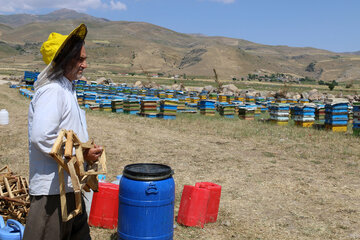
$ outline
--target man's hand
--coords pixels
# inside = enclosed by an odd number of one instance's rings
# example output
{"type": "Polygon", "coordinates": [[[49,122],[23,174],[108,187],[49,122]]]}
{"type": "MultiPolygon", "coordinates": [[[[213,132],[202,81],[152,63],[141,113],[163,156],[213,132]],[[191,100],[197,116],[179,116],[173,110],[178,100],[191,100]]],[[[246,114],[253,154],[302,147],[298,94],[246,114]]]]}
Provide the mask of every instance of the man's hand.
{"type": "Polygon", "coordinates": [[[91,164],[95,162],[101,155],[103,151],[103,149],[102,147],[95,144],[94,143],[94,148],[88,149],[83,152],[85,161],[89,162],[91,164]]]}

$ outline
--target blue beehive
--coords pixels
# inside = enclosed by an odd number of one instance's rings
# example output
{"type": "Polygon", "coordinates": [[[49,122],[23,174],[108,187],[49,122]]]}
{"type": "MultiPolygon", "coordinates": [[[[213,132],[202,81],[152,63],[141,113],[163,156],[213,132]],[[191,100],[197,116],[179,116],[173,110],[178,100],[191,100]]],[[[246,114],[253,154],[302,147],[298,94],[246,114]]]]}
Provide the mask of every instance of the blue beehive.
{"type": "Polygon", "coordinates": [[[166,119],[176,119],[176,115],[178,102],[178,99],[170,98],[165,98],[160,101],[160,112],[158,115],[159,118],[166,119]]]}
{"type": "Polygon", "coordinates": [[[360,102],[354,102],[353,105],[353,134],[357,136],[360,136],[360,102]]]}
{"type": "Polygon", "coordinates": [[[292,116],[295,122],[295,124],[300,126],[307,127],[311,127],[313,124],[315,120],[315,109],[316,105],[314,104],[304,103],[306,104],[298,104],[294,106],[292,116]]]}
{"type": "Polygon", "coordinates": [[[219,111],[220,115],[225,117],[228,118],[234,118],[235,110],[236,105],[235,104],[223,103],[219,103],[219,111]]]}
{"type": "Polygon", "coordinates": [[[89,108],[89,106],[95,103],[97,97],[97,93],[95,92],[88,91],[84,91],[84,97],[83,95],[84,101],[84,106],[87,108],[89,108]]]}
{"type": "Polygon", "coordinates": [[[333,104],[326,104],[325,107],[325,124],[332,125],[336,125],[343,126],[347,125],[348,121],[348,103],[337,103],[333,104]]]}
{"type": "Polygon", "coordinates": [[[140,111],[140,100],[136,98],[134,98],[134,95],[130,95],[129,98],[125,99],[123,103],[123,112],[127,114],[135,115],[139,113],[140,111]]]}
{"type": "Polygon", "coordinates": [[[100,102],[100,109],[103,111],[112,111],[111,104],[111,100],[106,99],[102,99],[100,102]]]}
{"type": "Polygon", "coordinates": [[[289,117],[290,106],[289,104],[281,103],[274,103],[269,106],[270,118],[271,122],[276,123],[279,125],[285,125],[288,123],[289,117]]]}
{"type": "Polygon", "coordinates": [[[76,92],[77,100],[79,105],[82,106],[84,102],[84,91],[80,90],[82,91],[78,91],[76,92]]]}
{"type": "Polygon", "coordinates": [[[124,97],[118,96],[114,96],[112,100],[111,99],[112,112],[121,113],[123,112],[123,105],[124,97]]]}
{"type": "Polygon", "coordinates": [[[348,101],[345,99],[333,99],[332,102],[328,102],[325,106],[325,128],[327,129],[331,129],[332,131],[345,132],[347,131],[348,117],[348,101]]]}
{"type": "Polygon", "coordinates": [[[316,104],[315,116],[315,120],[319,122],[320,124],[324,124],[325,122],[325,104],[319,103],[316,104]]]}
{"type": "Polygon", "coordinates": [[[241,104],[239,105],[238,106],[238,115],[240,119],[249,120],[254,120],[255,114],[255,110],[256,112],[257,106],[254,104],[241,104]]]}
{"type": "Polygon", "coordinates": [[[256,104],[261,105],[264,101],[265,103],[265,98],[260,96],[259,97],[255,97],[255,100],[256,104]]]}
{"type": "Polygon", "coordinates": [[[214,100],[201,100],[199,103],[200,113],[203,115],[214,116],[215,114],[215,105],[216,101],[214,100]]]}
{"type": "Polygon", "coordinates": [[[24,80],[28,83],[32,84],[36,81],[39,74],[40,74],[39,72],[25,71],[24,72],[24,80]]]}
{"type": "Polygon", "coordinates": [[[151,97],[146,97],[142,99],[141,100],[141,110],[140,114],[143,116],[150,118],[156,118],[157,116],[157,104],[159,100],[159,98],[151,97]]]}

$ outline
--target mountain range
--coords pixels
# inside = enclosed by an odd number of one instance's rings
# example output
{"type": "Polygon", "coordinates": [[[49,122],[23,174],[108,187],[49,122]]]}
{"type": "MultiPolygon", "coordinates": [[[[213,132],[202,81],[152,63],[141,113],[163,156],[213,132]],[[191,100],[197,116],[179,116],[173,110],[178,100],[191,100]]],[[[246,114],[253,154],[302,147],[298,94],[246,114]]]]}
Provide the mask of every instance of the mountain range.
{"type": "Polygon", "coordinates": [[[88,35],[86,39],[86,46],[89,58],[93,71],[130,72],[162,73],[166,75],[175,74],[185,74],[189,76],[213,76],[213,69],[215,68],[220,78],[228,79],[245,77],[249,74],[268,75],[275,73],[282,73],[299,78],[307,77],[318,80],[329,81],[354,81],[360,79],[360,52],[348,53],[336,53],[320,49],[264,45],[244,40],[224,37],[211,37],[198,34],[185,34],[148,23],[142,22],[114,21],[96,17],[66,9],[61,9],[45,15],[18,14],[14,15],[0,15],[0,64],[9,62],[9,58],[23,59],[29,68],[42,67],[39,50],[42,43],[52,31],[67,34],[82,22],[88,26],[88,35]]]}

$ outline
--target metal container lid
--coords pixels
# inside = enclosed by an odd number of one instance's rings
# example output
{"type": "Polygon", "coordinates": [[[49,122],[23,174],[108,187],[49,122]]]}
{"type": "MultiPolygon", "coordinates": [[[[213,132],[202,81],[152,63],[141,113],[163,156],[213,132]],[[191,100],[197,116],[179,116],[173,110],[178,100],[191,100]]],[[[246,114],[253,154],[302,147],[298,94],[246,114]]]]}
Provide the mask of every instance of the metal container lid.
{"type": "Polygon", "coordinates": [[[156,181],[166,179],[170,177],[174,174],[173,170],[168,166],[167,165],[151,163],[140,163],[136,164],[132,164],[125,166],[124,170],[123,171],[123,176],[133,180],[146,181],[156,181]]]}

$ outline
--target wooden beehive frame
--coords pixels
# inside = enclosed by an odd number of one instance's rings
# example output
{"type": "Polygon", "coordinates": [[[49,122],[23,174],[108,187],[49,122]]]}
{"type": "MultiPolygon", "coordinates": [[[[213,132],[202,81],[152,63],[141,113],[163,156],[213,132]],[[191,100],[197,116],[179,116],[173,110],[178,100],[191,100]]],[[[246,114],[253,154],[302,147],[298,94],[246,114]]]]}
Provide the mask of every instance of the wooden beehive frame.
{"type": "Polygon", "coordinates": [[[106,174],[106,159],[105,148],[98,160],[93,163],[87,162],[84,160],[83,151],[94,147],[94,143],[90,142],[82,143],[77,136],[72,130],[67,131],[63,129],[60,132],[51,150],[50,154],[58,164],[58,170],[60,190],[60,196],[62,219],[65,222],[71,219],[81,212],[81,190],[90,191],[91,188],[94,192],[98,190],[98,185],[97,174],[106,174]],[[75,202],[76,208],[69,214],[67,210],[64,171],[68,173],[71,178],[72,183],[75,195],[75,202]],[[85,161],[87,164],[87,168],[85,170],[84,165],[85,161]],[[73,150],[75,147],[75,155],[73,155],[73,150]]]}
{"type": "Polygon", "coordinates": [[[17,175],[13,175],[12,171],[10,170],[8,166],[6,166],[0,169],[0,213],[5,219],[12,218],[17,220],[22,223],[25,223],[26,216],[29,210],[30,201],[28,192],[28,188],[29,184],[27,179],[23,177],[17,175]]]}

